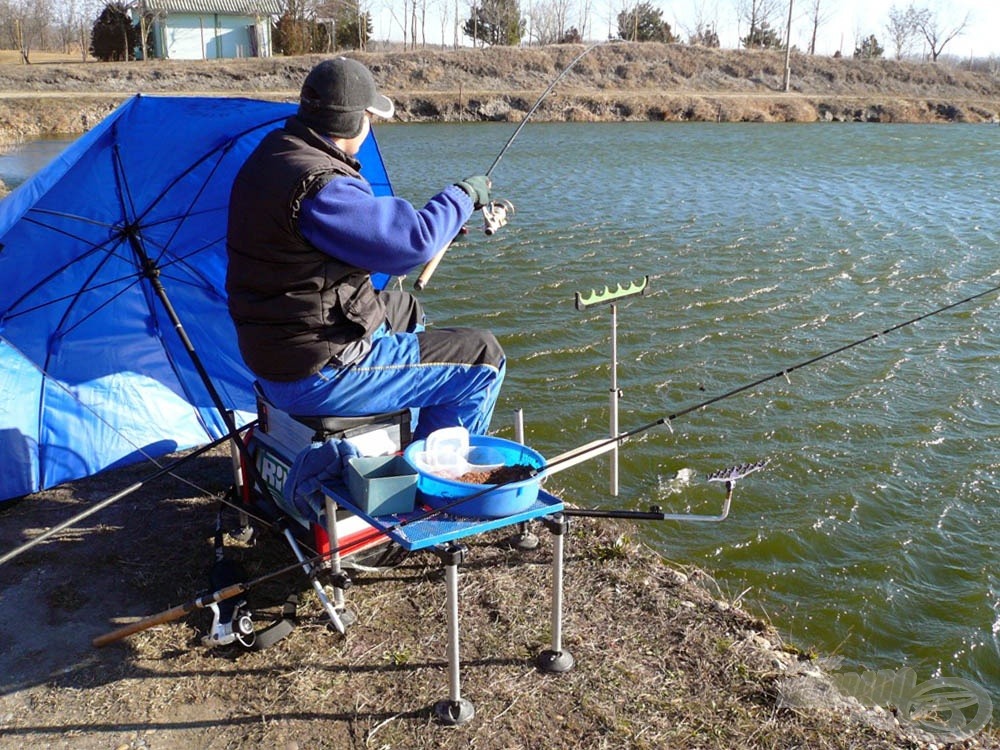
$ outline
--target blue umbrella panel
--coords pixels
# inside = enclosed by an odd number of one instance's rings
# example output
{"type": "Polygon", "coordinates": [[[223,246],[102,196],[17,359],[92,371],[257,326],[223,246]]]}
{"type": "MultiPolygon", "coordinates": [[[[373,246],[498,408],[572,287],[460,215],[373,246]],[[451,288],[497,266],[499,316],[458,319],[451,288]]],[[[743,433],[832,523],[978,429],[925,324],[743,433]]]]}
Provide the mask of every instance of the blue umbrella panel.
{"type": "MultiPolygon", "coordinates": [[[[240,426],[254,418],[253,376],[240,357],[225,298],[226,253],[225,246],[229,192],[236,172],[264,135],[294,113],[296,105],[234,98],[164,97],[133,96],[0,204],[0,501],[35,492],[112,467],[203,444],[228,432],[218,406],[233,411],[240,426]]],[[[392,194],[377,143],[370,137],[359,155],[365,176],[379,195],[392,194]]],[[[381,276],[374,281],[380,289],[388,280],[381,276]]]]}

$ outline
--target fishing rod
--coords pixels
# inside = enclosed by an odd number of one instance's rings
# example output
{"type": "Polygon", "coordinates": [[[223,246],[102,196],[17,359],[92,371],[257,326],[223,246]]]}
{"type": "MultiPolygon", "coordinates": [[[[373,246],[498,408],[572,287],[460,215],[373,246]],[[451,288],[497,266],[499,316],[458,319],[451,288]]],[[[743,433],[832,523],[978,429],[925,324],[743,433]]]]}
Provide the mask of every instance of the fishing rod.
{"type": "MultiPolygon", "coordinates": [[[[172,472],[188,461],[201,455],[229,440],[233,439],[232,434],[227,434],[162,467],[155,472],[125,489],[106,499],[97,503],[86,510],[49,529],[43,533],[18,547],[0,556],[0,565],[4,564],[43,542],[62,531],[71,527],[127,496],[139,490],[147,484],[172,472]]],[[[240,429],[245,429],[251,425],[247,425],[240,429]]]]}
{"type": "Polygon", "coordinates": [[[528,121],[562,78],[585,56],[595,48],[609,43],[612,40],[603,40],[591,44],[575,57],[557,76],[542,93],[511,135],[485,173],[485,176],[490,177],[492,173],[528,121]]]}
{"type": "MultiPolygon", "coordinates": [[[[505,143],[485,173],[488,180],[497,166],[525,126],[555,87],[572,69],[581,59],[597,47],[611,43],[616,40],[602,40],[591,44],[576,56],[551,82],[534,103],[505,143]]],[[[507,224],[508,220],[514,213],[513,205],[507,200],[498,199],[491,201],[481,209],[484,221],[484,234],[490,236],[507,224]]],[[[424,289],[452,243],[447,243],[424,267],[414,285],[415,290],[420,291],[424,289]]]]}
{"type": "MultiPolygon", "coordinates": [[[[787,379],[789,374],[817,363],[904,328],[1000,291],[997,285],[817,355],[735,388],[609,438],[597,440],[561,454],[533,471],[532,476],[540,479],[608,452],[615,446],[657,427],[671,424],[675,420],[780,378],[787,379]]],[[[290,565],[247,582],[237,583],[133,623],[94,639],[93,646],[104,646],[154,626],[175,620],[193,611],[244,593],[261,584],[308,565],[313,566],[341,552],[347,544],[290,565]]],[[[455,507],[524,480],[519,477],[492,485],[415,516],[403,519],[382,531],[374,529],[360,541],[368,541],[384,534],[399,532],[402,528],[447,512],[455,507]]],[[[766,462],[741,466],[712,476],[710,480],[725,481],[730,492],[732,482],[763,467],[766,462]]],[[[614,517],[647,520],[681,520],[673,515],[652,511],[614,512],[614,517]]],[[[610,516],[606,511],[569,509],[562,511],[568,515],[610,516]]],[[[696,520],[720,520],[728,510],[728,504],[721,516],[704,517],[696,520]]]]}

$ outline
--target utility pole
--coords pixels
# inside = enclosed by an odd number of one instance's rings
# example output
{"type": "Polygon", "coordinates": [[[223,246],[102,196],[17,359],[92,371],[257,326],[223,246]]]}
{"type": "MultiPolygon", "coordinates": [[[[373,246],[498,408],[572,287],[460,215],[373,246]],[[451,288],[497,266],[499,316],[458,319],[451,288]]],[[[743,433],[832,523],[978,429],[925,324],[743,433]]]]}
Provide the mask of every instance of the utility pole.
{"type": "Polygon", "coordinates": [[[790,90],[790,61],[791,39],[790,40],[793,11],[794,0],[789,0],[789,7],[786,31],[786,46],[785,61],[784,84],[784,91],[787,92],[790,90]]]}

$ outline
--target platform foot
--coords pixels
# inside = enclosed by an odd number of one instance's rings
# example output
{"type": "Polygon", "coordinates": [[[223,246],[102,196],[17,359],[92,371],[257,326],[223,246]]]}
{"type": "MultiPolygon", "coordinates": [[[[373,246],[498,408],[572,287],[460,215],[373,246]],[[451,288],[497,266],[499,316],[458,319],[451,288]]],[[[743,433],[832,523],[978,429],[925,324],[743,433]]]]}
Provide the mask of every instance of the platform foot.
{"type": "Polygon", "coordinates": [[[342,623],[345,627],[349,627],[357,623],[357,616],[351,609],[341,608],[336,610],[342,623]]]}
{"type": "Polygon", "coordinates": [[[539,671],[546,673],[561,673],[571,670],[575,664],[575,660],[568,651],[559,651],[547,650],[540,653],[536,659],[536,666],[539,671]]]}
{"type": "Polygon", "coordinates": [[[257,540],[254,527],[250,525],[245,525],[228,532],[229,537],[235,541],[246,544],[249,544],[257,540]]]}
{"type": "Polygon", "coordinates": [[[434,709],[435,716],[441,723],[452,726],[464,724],[471,720],[475,715],[474,705],[466,699],[460,699],[456,701],[450,700],[442,700],[435,704],[434,709]]]}
{"type": "Polygon", "coordinates": [[[539,539],[533,532],[526,531],[520,531],[508,537],[505,543],[508,548],[523,551],[531,551],[536,549],[539,545],[539,539]]]}

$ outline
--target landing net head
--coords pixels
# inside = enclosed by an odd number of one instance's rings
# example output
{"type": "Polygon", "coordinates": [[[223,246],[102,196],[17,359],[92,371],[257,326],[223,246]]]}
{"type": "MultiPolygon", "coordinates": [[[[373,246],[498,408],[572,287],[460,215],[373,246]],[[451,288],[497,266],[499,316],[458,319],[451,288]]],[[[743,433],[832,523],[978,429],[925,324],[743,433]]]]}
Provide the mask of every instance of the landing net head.
{"type": "Polygon", "coordinates": [[[764,468],[770,463],[769,459],[753,463],[746,463],[720,470],[714,472],[707,477],[707,481],[724,482],[731,483],[743,478],[748,475],[764,468]]]}

